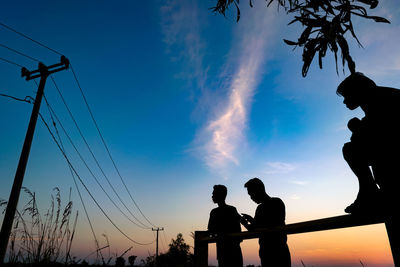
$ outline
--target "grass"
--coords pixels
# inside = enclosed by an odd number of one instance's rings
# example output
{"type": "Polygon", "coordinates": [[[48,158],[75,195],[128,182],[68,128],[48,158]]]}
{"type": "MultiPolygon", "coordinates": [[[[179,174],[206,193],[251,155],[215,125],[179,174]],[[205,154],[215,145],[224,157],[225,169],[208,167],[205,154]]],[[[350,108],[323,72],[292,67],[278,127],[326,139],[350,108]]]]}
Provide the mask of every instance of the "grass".
{"type": "MultiPolygon", "coordinates": [[[[28,201],[23,207],[21,211],[17,210],[12,230],[9,241],[8,256],[8,263],[13,264],[20,263],[36,265],[50,264],[59,263],[70,264],[74,261],[70,253],[76,227],[78,212],[72,219],[72,208],[71,193],[69,199],[66,205],[62,207],[61,202],[61,194],[59,188],[54,188],[51,197],[50,207],[44,215],[41,214],[37,204],[36,195],[27,188],[23,188],[24,192],[28,197],[28,201]]],[[[0,199],[0,206],[6,207],[7,201],[0,199]]]]}

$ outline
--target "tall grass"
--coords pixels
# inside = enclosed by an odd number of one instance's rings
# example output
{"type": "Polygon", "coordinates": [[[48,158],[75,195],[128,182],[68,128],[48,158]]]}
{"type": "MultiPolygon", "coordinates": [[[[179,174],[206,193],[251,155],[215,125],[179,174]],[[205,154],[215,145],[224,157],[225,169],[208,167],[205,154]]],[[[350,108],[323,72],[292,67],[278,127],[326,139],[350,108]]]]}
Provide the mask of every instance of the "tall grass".
{"type": "MultiPolygon", "coordinates": [[[[71,192],[70,190],[68,203],[62,208],[60,188],[54,188],[51,197],[50,206],[42,216],[38,207],[35,193],[24,187],[23,189],[28,198],[27,203],[23,206],[22,210],[17,210],[12,231],[9,239],[8,258],[8,263],[14,263],[45,264],[49,264],[58,262],[67,264],[73,261],[70,253],[78,216],[77,211],[71,226],[72,209],[71,192]]],[[[0,199],[0,205],[5,209],[7,202],[0,199]]]]}

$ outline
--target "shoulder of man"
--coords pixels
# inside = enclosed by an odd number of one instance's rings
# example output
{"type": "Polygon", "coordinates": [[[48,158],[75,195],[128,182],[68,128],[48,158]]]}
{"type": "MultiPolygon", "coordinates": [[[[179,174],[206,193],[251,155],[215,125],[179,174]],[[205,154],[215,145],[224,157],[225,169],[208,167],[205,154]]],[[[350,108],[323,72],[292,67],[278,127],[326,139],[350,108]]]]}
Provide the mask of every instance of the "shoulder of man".
{"type": "Polygon", "coordinates": [[[379,95],[385,98],[390,98],[392,101],[394,97],[397,101],[398,98],[400,98],[400,90],[396,88],[386,87],[381,86],[377,86],[377,92],[379,97],[379,95]]]}
{"type": "Polygon", "coordinates": [[[271,200],[272,201],[274,206],[281,206],[285,207],[285,205],[281,198],[276,197],[272,197],[271,200]]]}
{"type": "Polygon", "coordinates": [[[215,207],[217,208],[213,208],[210,212],[210,215],[217,213],[219,209],[219,207],[215,207]]]}

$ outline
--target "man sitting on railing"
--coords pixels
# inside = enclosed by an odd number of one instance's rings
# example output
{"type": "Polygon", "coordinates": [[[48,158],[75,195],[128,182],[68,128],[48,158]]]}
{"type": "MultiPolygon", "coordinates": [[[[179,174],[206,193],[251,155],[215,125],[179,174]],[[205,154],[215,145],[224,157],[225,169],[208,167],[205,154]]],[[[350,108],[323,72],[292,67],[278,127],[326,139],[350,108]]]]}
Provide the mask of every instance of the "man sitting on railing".
{"type": "Polygon", "coordinates": [[[240,222],[241,218],[235,207],[226,204],[225,201],[227,193],[227,188],[223,185],[214,185],[213,189],[212,198],[213,202],[219,206],[211,211],[208,226],[208,230],[211,234],[215,234],[220,239],[216,242],[218,265],[220,267],[243,267],[243,259],[240,244],[241,240],[227,238],[223,235],[229,233],[241,232],[240,222]]]}
{"type": "Polygon", "coordinates": [[[364,111],[365,115],[361,120],[354,118],[349,121],[348,126],[352,133],[351,141],[343,145],[343,155],[348,164],[358,179],[359,183],[359,192],[355,201],[345,209],[345,212],[355,214],[364,213],[369,214],[373,212],[381,211],[395,203],[398,194],[400,154],[400,90],[392,88],[377,86],[375,82],[365,76],[361,73],[354,73],[345,79],[337,88],[337,94],[344,97],[343,102],[349,110],[354,110],[359,107],[364,111]],[[370,165],[373,168],[371,173],[370,165]],[[381,190],[378,190],[378,184],[381,190]],[[383,198],[386,202],[382,201],[383,198]]]}
{"type": "MultiPolygon", "coordinates": [[[[285,206],[282,200],[276,197],[270,197],[265,191],[265,187],[262,181],[257,178],[251,179],[244,185],[247,189],[249,196],[255,203],[259,204],[256,210],[254,218],[246,214],[242,214],[242,225],[250,231],[255,230],[258,228],[265,228],[281,226],[285,226],[285,206]]],[[[273,233],[259,237],[259,243],[260,247],[259,252],[262,267],[291,267],[291,261],[290,252],[287,243],[287,235],[284,233],[273,233]]]]}

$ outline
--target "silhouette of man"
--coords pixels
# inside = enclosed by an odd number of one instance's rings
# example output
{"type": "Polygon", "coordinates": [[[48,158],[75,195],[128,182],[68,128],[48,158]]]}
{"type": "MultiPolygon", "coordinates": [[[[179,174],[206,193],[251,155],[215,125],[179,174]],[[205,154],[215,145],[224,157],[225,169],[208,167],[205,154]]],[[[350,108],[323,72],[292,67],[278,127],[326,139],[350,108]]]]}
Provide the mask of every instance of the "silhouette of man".
{"type": "MultiPolygon", "coordinates": [[[[282,200],[276,197],[271,197],[266,193],[264,184],[259,178],[252,178],[243,186],[247,188],[249,196],[255,203],[259,204],[256,210],[254,218],[246,214],[242,214],[242,224],[250,231],[259,228],[263,228],[281,226],[285,226],[285,206],[282,200]]],[[[274,233],[259,237],[259,254],[261,261],[261,267],[291,267],[291,258],[289,249],[287,245],[287,235],[284,233],[274,233]]]]}
{"type": "Polygon", "coordinates": [[[360,107],[366,115],[362,119],[354,118],[349,121],[348,127],[352,132],[351,141],[343,145],[343,156],[354,173],[357,177],[359,182],[359,191],[356,200],[344,210],[345,212],[354,214],[382,210],[382,199],[387,200],[386,204],[395,203],[396,197],[398,193],[400,153],[400,90],[392,88],[378,86],[370,79],[365,76],[361,73],[354,73],[345,79],[337,88],[337,94],[344,97],[344,103],[348,109],[353,110],[360,107]]]}
{"type": "Polygon", "coordinates": [[[243,267],[243,259],[240,244],[241,240],[234,240],[223,236],[227,233],[241,232],[241,228],[240,223],[241,217],[238,213],[235,207],[226,204],[225,201],[227,193],[227,188],[223,185],[214,185],[213,189],[212,198],[213,202],[219,206],[210,212],[210,216],[208,224],[208,230],[212,233],[218,235],[219,239],[216,243],[218,266],[221,267],[243,267]]]}

